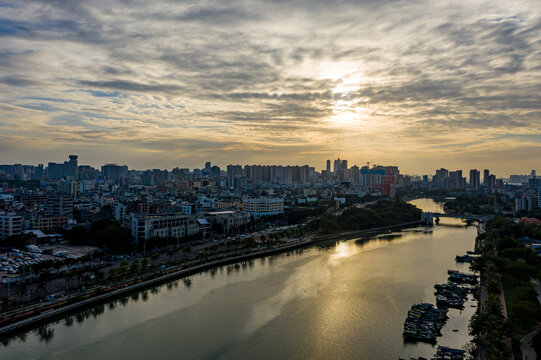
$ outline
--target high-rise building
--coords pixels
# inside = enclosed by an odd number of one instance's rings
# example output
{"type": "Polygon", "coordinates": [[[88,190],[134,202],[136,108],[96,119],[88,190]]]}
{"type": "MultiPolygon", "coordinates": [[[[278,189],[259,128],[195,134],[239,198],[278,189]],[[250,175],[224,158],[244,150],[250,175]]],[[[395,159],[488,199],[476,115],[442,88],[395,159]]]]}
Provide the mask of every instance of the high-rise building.
{"type": "Polygon", "coordinates": [[[43,164],[38,164],[38,166],[37,167],[33,167],[31,173],[31,178],[34,179],[41,180],[43,175],[43,164]]]}
{"type": "Polygon", "coordinates": [[[489,185],[490,179],[490,171],[487,169],[486,168],[483,172],[483,186],[486,187],[490,187],[490,183],[489,185]]]}
{"type": "Polygon", "coordinates": [[[240,165],[227,165],[227,176],[229,177],[242,176],[242,166],[240,165]]]}
{"type": "Polygon", "coordinates": [[[154,185],[161,185],[163,184],[168,180],[169,176],[168,170],[153,169],[152,172],[152,173],[154,176],[154,185]]]}
{"type": "Polygon", "coordinates": [[[141,176],[141,184],[145,186],[154,186],[155,181],[154,179],[154,175],[151,171],[147,170],[141,176]]]}
{"type": "Polygon", "coordinates": [[[37,166],[31,165],[27,165],[15,164],[13,165],[0,165],[0,174],[9,179],[20,180],[27,180],[32,179],[37,180],[41,180],[43,175],[43,167],[42,163],[37,166]]]}
{"type": "Polygon", "coordinates": [[[471,189],[479,189],[480,187],[480,173],[477,169],[473,169],[471,170],[470,171],[470,180],[469,178],[470,183],[469,184],[471,189]]]}
{"type": "Polygon", "coordinates": [[[526,210],[528,211],[532,209],[531,203],[531,199],[527,198],[529,197],[521,196],[523,197],[519,197],[515,198],[515,211],[526,210]]]}
{"type": "Polygon", "coordinates": [[[331,171],[331,160],[327,160],[326,163],[326,170],[329,174],[331,171]]]}
{"type": "Polygon", "coordinates": [[[211,162],[209,161],[205,163],[205,166],[203,170],[202,171],[202,175],[205,176],[210,176],[211,168],[211,162]]]}
{"type": "Polygon", "coordinates": [[[357,184],[361,183],[360,182],[360,169],[356,164],[349,169],[349,179],[351,179],[352,183],[357,184]]]}
{"type": "Polygon", "coordinates": [[[333,172],[335,173],[339,173],[341,169],[341,165],[342,163],[340,159],[341,158],[339,158],[334,161],[333,172]]]}
{"type": "Polygon", "coordinates": [[[494,174],[490,174],[488,180],[487,184],[486,186],[492,189],[495,189],[496,187],[496,176],[494,174]]]}
{"type": "Polygon", "coordinates": [[[449,189],[461,189],[465,188],[465,180],[462,176],[462,170],[455,170],[457,171],[453,171],[449,172],[449,177],[447,185],[448,190],[449,189]]]}
{"type": "Polygon", "coordinates": [[[510,183],[520,184],[523,183],[528,183],[529,176],[527,175],[510,175],[509,180],[510,183]]]}
{"type": "Polygon", "coordinates": [[[179,167],[172,169],[172,173],[174,177],[177,181],[185,181],[189,180],[190,176],[189,175],[190,172],[188,168],[177,168],[179,167]]]}
{"type": "Polygon", "coordinates": [[[211,166],[209,172],[210,177],[215,178],[219,177],[220,175],[220,167],[216,166],[211,166]]]}
{"type": "Polygon", "coordinates": [[[78,172],[78,155],[69,155],[69,161],[65,161],[63,164],[59,163],[54,163],[50,162],[47,169],[48,173],[48,178],[51,180],[58,180],[64,178],[70,177],[77,180],[78,172]]]}
{"type": "Polygon", "coordinates": [[[528,188],[532,190],[536,190],[541,184],[541,178],[534,177],[530,177],[532,178],[528,179],[528,188]]]}
{"type": "Polygon", "coordinates": [[[438,170],[436,170],[436,174],[434,175],[432,179],[433,185],[434,186],[438,188],[443,188],[441,189],[447,188],[447,184],[449,176],[449,171],[446,169],[442,168],[438,170]]]}
{"type": "Polygon", "coordinates": [[[539,185],[538,183],[537,194],[537,207],[540,208],[541,208],[541,182],[539,185]]]}
{"type": "Polygon", "coordinates": [[[107,164],[101,167],[102,177],[107,180],[119,180],[127,176],[128,172],[128,168],[126,165],[122,166],[120,166],[116,164],[107,164]]]}
{"type": "Polygon", "coordinates": [[[269,165],[271,166],[263,165],[246,165],[244,168],[244,173],[247,179],[254,183],[267,183],[284,184],[305,183],[309,182],[310,176],[310,168],[308,165],[300,166],[283,166],[269,165]]]}
{"type": "Polygon", "coordinates": [[[78,168],[78,156],[76,155],[69,155],[69,160],[67,164],[69,174],[67,175],[69,176],[73,176],[75,180],[76,178],[77,180],[78,168]]]}
{"type": "Polygon", "coordinates": [[[95,180],[98,176],[98,170],[94,169],[94,168],[88,165],[81,165],[79,166],[78,167],[78,180],[95,180]]]}

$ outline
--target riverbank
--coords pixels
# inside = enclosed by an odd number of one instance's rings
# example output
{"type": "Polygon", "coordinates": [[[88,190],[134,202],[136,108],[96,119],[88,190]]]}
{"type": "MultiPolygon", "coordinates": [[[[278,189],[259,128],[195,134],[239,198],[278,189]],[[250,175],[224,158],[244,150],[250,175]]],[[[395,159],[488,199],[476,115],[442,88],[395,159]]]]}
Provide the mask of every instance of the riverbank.
{"type": "Polygon", "coordinates": [[[540,269],[538,254],[518,239],[540,239],[539,228],[532,225],[517,224],[503,217],[497,217],[486,223],[485,228],[479,227],[477,242],[481,257],[471,265],[481,272],[481,291],[480,312],[472,321],[472,328],[477,330],[476,340],[479,344],[479,359],[498,357],[504,359],[522,358],[526,355],[521,352],[524,347],[524,337],[536,329],[541,318],[541,308],[539,304],[538,295],[530,280],[540,269]]]}
{"type": "Polygon", "coordinates": [[[348,238],[371,234],[383,231],[394,230],[415,226],[421,225],[422,221],[416,221],[394,225],[379,227],[368,229],[347,232],[343,232],[335,234],[330,234],[318,236],[313,239],[313,242],[342,239],[344,238],[348,238]]]}
{"type": "Polygon", "coordinates": [[[31,328],[77,311],[83,308],[100,303],[173,280],[188,276],[217,267],[237,262],[271,255],[293,250],[316,243],[373,234],[384,231],[397,230],[420,225],[419,221],[348,232],[310,237],[275,248],[262,250],[200,264],[187,268],[180,266],[173,266],[162,270],[156,274],[147,274],[134,278],[130,278],[121,283],[117,283],[107,286],[99,286],[83,293],[79,293],[52,303],[48,303],[41,306],[23,309],[15,316],[3,320],[6,324],[0,328],[0,337],[7,337],[18,332],[31,328]]]}

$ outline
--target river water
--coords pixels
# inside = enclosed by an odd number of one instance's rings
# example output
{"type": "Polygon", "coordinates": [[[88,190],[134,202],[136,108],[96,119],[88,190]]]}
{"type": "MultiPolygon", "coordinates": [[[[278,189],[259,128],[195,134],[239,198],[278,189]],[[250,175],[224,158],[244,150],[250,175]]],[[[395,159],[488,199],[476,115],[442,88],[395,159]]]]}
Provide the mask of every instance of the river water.
{"type": "MultiPolygon", "coordinates": [[[[429,358],[437,351],[434,345],[421,343],[405,343],[402,334],[404,320],[411,305],[421,302],[435,302],[433,284],[447,280],[447,268],[467,270],[467,265],[455,263],[454,256],[473,249],[476,227],[466,227],[459,220],[443,219],[440,225],[433,228],[418,227],[381,235],[317,244],[304,249],[218,268],[101,305],[20,335],[0,345],[0,359],[329,359],[393,359],[423,356],[429,358]]],[[[451,309],[447,323],[438,339],[438,344],[462,348],[469,340],[467,328],[469,319],[474,312],[473,301],[469,298],[463,311],[451,309]]],[[[419,199],[411,202],[425,211],[441,211],[441,205],[429,199],[419,199]]]]}

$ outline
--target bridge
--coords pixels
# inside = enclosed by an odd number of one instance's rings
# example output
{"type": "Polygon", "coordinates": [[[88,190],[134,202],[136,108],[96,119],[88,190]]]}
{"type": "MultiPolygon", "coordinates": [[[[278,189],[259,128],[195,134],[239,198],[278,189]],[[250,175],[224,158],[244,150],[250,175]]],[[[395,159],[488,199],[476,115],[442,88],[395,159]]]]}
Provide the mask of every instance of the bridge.
{"type": "Polygon", "coordinates": [[[431,225],[435,223],[438,224],[441,218],[454,218],[466,220],[468,222],[478,221],[479,222],[485,222],[493,218],[493,215],[482,215],[462,214],[458,214],[430,212],[422,212],[421,220],[423,223],[431,225]]]}

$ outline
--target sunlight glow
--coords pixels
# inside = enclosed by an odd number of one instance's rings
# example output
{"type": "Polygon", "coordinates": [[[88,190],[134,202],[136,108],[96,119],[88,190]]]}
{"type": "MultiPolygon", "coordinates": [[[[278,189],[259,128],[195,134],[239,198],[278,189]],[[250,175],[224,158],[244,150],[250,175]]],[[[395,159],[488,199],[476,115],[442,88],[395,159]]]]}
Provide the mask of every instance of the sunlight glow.
{"type": "Polygon", "coordinates": [[[336,246],[335,253],[332,254],[330,258],[331,262],[334,262],[351,256],[354,255],[360,251],[359,247],[354,243],[356,242],[346,241],[340,241],[336,246]]]}
{"type": "Polygon", "coordinates": [[[359,106],[357,97],[352,96],[354,92],[359,90],[366,79],[359,67],[359,63],[343,62],[328,64],[324,73],[325,77],[338,81],[332,90],[335,99],[332,108],[333,114],[328,120],[331,125],[335,127],[343,127],[360,124],[365,117],[366,119],[367,108],[359,106]]]}

